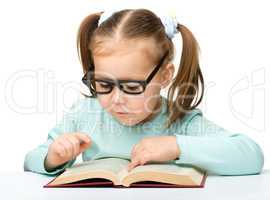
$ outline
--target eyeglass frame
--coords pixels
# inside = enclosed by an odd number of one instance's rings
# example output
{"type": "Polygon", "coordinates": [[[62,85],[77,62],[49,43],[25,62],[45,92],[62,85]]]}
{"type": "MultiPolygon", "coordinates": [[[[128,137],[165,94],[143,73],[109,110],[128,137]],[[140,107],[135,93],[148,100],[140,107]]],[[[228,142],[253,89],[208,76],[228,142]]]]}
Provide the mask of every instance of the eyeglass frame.
{"type": "Polygon", "coordinates": [[[96,96],[96,94],[107,94],[111,93],[115,86],[124,93],[134,95],[142,94],[145,90],[147,86],[151,81],[157,73],[162,65],[169,52],[170,51],[166,51],[162,58],[161,58],[159,63],[155,66],[154,70],[149,74],[145,80],[136,80],[118,79],[112,80],[96,79],[92,77],[89,78],[91,79],[87,79],[87,76],[89,73],[94,75],[93,70],[88,70],[90,71],[86,72],[82,78],[82,82],[88,87],[93,95],[96,96]],[[140,92],[135,93],[131,92],[128,92],[121,88],[121,83],[128,83],[126,82],[133,83],[138,83],[142,86],[143,90],[140,92]],[[93,82],[97,81],[101,81],[109,84],[110,86],[110,90],[105,92],[97,92],[95,88],[93,87],[91,83],[93,80],[93,82]],[[90,83],[88,86],[88,81],[90,81],[90,83]]]}

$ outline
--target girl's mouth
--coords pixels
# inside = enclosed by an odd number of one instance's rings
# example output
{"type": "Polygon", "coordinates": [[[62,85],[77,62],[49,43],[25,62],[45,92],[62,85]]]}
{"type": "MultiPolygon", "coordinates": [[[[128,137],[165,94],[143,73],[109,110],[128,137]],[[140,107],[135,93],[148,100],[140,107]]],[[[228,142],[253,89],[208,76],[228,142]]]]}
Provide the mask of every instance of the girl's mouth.
{"type": "Polygon", "coordinates": [[[115,112],[120,115],[125,115],[129,113],[121,112],[115,112]]]}

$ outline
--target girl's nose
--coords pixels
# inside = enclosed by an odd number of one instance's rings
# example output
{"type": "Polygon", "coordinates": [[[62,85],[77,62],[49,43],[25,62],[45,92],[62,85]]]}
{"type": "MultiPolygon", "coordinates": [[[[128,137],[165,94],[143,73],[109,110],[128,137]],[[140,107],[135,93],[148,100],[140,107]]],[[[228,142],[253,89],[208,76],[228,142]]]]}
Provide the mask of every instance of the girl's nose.
{"type": "Polygon", "coordinates": [[[125,103],[124,96],[123,92],[117,87],[114,87],[114,88],[112,92],[112,100],[114,104],[121,104],[125,103]]]}

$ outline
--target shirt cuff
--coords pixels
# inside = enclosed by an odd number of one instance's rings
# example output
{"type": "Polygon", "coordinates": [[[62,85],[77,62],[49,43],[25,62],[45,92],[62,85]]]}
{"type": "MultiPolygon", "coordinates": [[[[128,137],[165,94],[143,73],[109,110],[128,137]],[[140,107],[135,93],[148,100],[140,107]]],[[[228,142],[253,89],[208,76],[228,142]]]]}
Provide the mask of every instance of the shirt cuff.
{"type": "Polygon", "coordinates": [[[30,159],[35,162],[31,162],[29,159],[28,162],[26,159],[26,163],[30,164],[31,163],[33,165],[30,167],[27,168],[31,170],[25,170],[27,171],[31,171],[36,172],[41,174],[54,176],[59,174],[65,170],[65,168],[72,166],[76,159],[74,159],[56,168],[55,170],[51,171],[47,171],[45,168],[45,164],[44,164],[48,150],[44,148],[45,149],[41,149],[37,150],[40,152],[34,152],[34,154],[32,154],[30,159]]]}
{"type": "Polygon", "coordinates": [[[189,154],[189,149],[187,148],[193,148],[191,147],[190,146],[189,141],[187,137],[188,136],[177,135],[179,134],[174,134],[176,137],[176,141],[178,146],[180,150],[180,154],[176,160],[175,158],[175,163],[178,164],[188,164],[190,163],[189,154]]]}

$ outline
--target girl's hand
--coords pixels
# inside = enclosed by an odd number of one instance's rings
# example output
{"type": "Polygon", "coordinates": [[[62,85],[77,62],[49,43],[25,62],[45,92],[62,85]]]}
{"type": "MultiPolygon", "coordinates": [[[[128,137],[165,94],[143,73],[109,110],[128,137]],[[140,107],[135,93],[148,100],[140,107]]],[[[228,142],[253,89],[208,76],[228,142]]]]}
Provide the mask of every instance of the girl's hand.
{"type": "Polygon", "coordinates": [[[90,145],[91,140],[89,136],[83,133],[75,132],[77,133],[67,133],[63,134],[56,139],[49,147],[48,153],[45,160],[45,166],[46,170],[50,171],[59,166],[75,158],[81,153],[87,149],[90,145]]]}
{"type": "Polygon", "coordinates": [[[180,149],[179,148],[176,140],[176,136],[153,136],[151,137],[147,137],[143,138],[140,142],[133,147],[131,154],[131,162],[128,166],[128,171],[131,171],[130,170],[138,165],[143,165],[148,162],[151,161],[156,161],[161,162],[166,161],[173,160],[179,157],[180,153],[180,149]]]}

